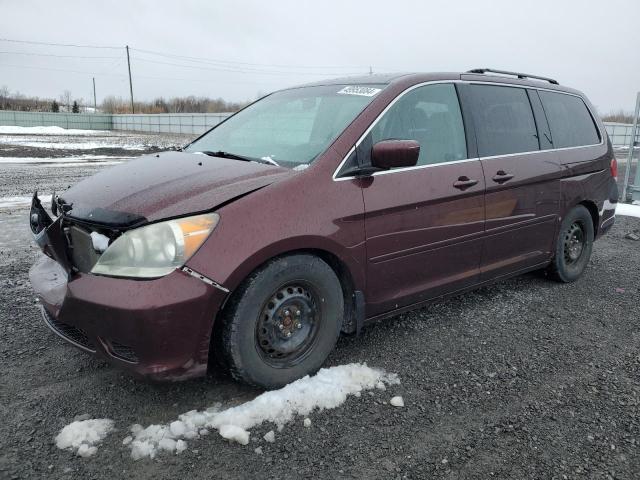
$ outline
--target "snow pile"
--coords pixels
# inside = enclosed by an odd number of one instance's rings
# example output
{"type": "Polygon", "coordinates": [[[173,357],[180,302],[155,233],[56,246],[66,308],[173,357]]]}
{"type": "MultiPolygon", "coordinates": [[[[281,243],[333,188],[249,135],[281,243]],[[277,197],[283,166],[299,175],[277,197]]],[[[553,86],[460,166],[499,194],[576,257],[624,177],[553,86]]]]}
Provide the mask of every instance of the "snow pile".
{"type": "Polygon", "coordinates": [[[68,129],[56,126],[40,126],[32,127],[10,126],[0,126],[0,134],[35,134],[58,135],[91,135],[104,133],[104,131],[96,130],[68,129]]]}
{"type": "MultiPolygon", "coordinates": [[[[179,420],[163,425],[151,425],[145,428],[137,424],[131,427],[132,436],[124,439],[123,443],[131,448],[131,455],[135,460],[145,457],[154,458],[161,450],[179,453],[186,448],[186,440],[191,440],[207,434],[210,428],[216,429],[223,438],[245,445],[249,443],[250,434],[248,430],[265,422],[271,422],[281,429],[298,415],[307,416],[316,409],[332,409],[341,405],[349,395],[360,396],[362,391],[377,388],[385,383],[390,385],[400,383],[397,375],[387,373],[382,370],[371,368],[364,364],[349,364],[320,370],[314,377],[306,376],[278,390],[265,392],[249,402],[222,411],[216,406],[203,411],[192,410],[179,416],[179,420]],[[177,446],[182,442],[182,447],[177,446]]],[[[264,437],[267,442],[274,442],[275,434],[271,431],[264,437]]],[[[310,422],[305,422],[305,426],[310,426],[310,422]]]]}
{"type": "Polygon", "coordinates": [[[91,232],[90,236],[92,240],[93,249],[101,253],[106,251],[110,240],[109,237],[94,231],[95,232],[91,232]]]}
{"type": "Polygon", "coordinates": [[[69,449],[75,451],[76,454],[83,457],[88,457],[94,455],[97,451],[97,445],[114,429],[114,421],[107,419],[88,419],[90,420],[75,421],[63,428],[55,438],[56,446],[60,449],[69,449]]]}
{"type": "Polygon", "coordinates": [[[616,209],[616,215],[629,216],[636,217],[640,218],[640,205],[618,203],[616,209]]]}

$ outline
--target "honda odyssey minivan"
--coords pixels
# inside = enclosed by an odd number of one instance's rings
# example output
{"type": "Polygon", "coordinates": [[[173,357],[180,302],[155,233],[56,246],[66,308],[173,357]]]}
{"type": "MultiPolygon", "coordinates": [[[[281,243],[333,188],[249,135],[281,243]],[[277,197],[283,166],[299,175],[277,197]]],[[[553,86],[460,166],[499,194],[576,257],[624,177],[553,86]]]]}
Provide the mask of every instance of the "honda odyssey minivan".
{"type": "Polygon", "coordinates": [[[544,77],[478,68],[465,73],[378,75],[334,80],[277,91],[239,111],[180,150],[149,155],[103,171],[53,198],[50,215],[34,193],[30,221],[35,240],[45,253],[30,270],[30,278],[39,299],[44,320],[53,331],[77,347],[148,378],[177,380],[205,374],[209,365],[223,365],[235,379],[272,389],[319,369],[341,333],[358,333],[365,322],[423,306],[429,301],[529,271],[545,269],[549,277],[562,282],[577,281],[589,263],[593,242],[613,225],[617,196],[617,164],[603,125],[585,95],[544,77]]]}

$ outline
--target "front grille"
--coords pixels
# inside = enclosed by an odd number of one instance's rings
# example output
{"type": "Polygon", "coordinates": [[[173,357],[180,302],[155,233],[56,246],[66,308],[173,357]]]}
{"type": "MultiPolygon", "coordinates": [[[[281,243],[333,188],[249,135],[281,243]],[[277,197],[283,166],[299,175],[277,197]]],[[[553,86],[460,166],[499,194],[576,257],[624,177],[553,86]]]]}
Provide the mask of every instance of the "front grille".
{"type": "Polygon", "coordinates": [[[111,352],[113,356],[131,363],[138,363],[138,358],[135,352],[132,347],[113,341],[111,341],[111,352]]]}
{"type": "Polygon", "coordinates": [[[79,328],[60,321],[51,316],[44,308],[41,308],[43,317],[48,326],[57,334],[66,340],[86,350],[93,352],[95,352],[95,347],[92,341],[88,337],[85,331],[79,328]]]}

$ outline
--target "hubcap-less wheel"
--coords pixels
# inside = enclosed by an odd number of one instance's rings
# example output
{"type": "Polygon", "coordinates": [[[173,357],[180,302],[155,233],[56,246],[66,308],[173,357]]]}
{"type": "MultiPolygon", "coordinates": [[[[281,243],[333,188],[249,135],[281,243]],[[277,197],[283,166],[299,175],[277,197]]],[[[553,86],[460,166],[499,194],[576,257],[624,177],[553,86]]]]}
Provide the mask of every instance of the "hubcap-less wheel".
{"type": "Polygon", "coordinates": [[[288,367],[301,361],[311,349],[318,331],[320,312],[317,296],[312,286],[301,281],[283,286],[276,291],[263,306],[259,320],[256,325],[256,338],[258,350],[263,360],[275,367],[288,367]]]}
{"type": "Polygon", "coordinates": [[[563,248],[565,260],[568,266],[578,262],[584,250],[585,244],[585,234],[581,223],[576,221],[569,228],[565,236],[563,248]]]}

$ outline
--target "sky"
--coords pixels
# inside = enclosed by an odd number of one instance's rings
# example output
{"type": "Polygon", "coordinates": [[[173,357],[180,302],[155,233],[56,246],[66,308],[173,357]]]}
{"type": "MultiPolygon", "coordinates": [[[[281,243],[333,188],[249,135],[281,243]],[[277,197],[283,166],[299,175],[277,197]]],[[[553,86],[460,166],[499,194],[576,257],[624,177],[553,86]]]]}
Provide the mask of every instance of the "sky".
{"type": "Polygon", "coordinates": [[[129,90],[125,45],[130,45],[134,96],[137,100],[192,95],[236,101],[252,100],[270,91],[316,80],[355,74],[401,72],[465,71],[472,68],[487,67],[555,77],[560,83],[584,91],[601,113],[623,110],[632,112],[640,85],[640,1],[636,0],[510,0],[387,1],[371,0],[266,0],[136,0],[100,2],[93,0],[0,0],[0,85],[27,95],[56,98],[68,89],[74,98],[92,99],[92,77],[96,79],[98,103],[108,94],[128,98],[129,90]],[[97,46],[113,48],[78,48],[18,42],[14,41],[97,46]]]}

